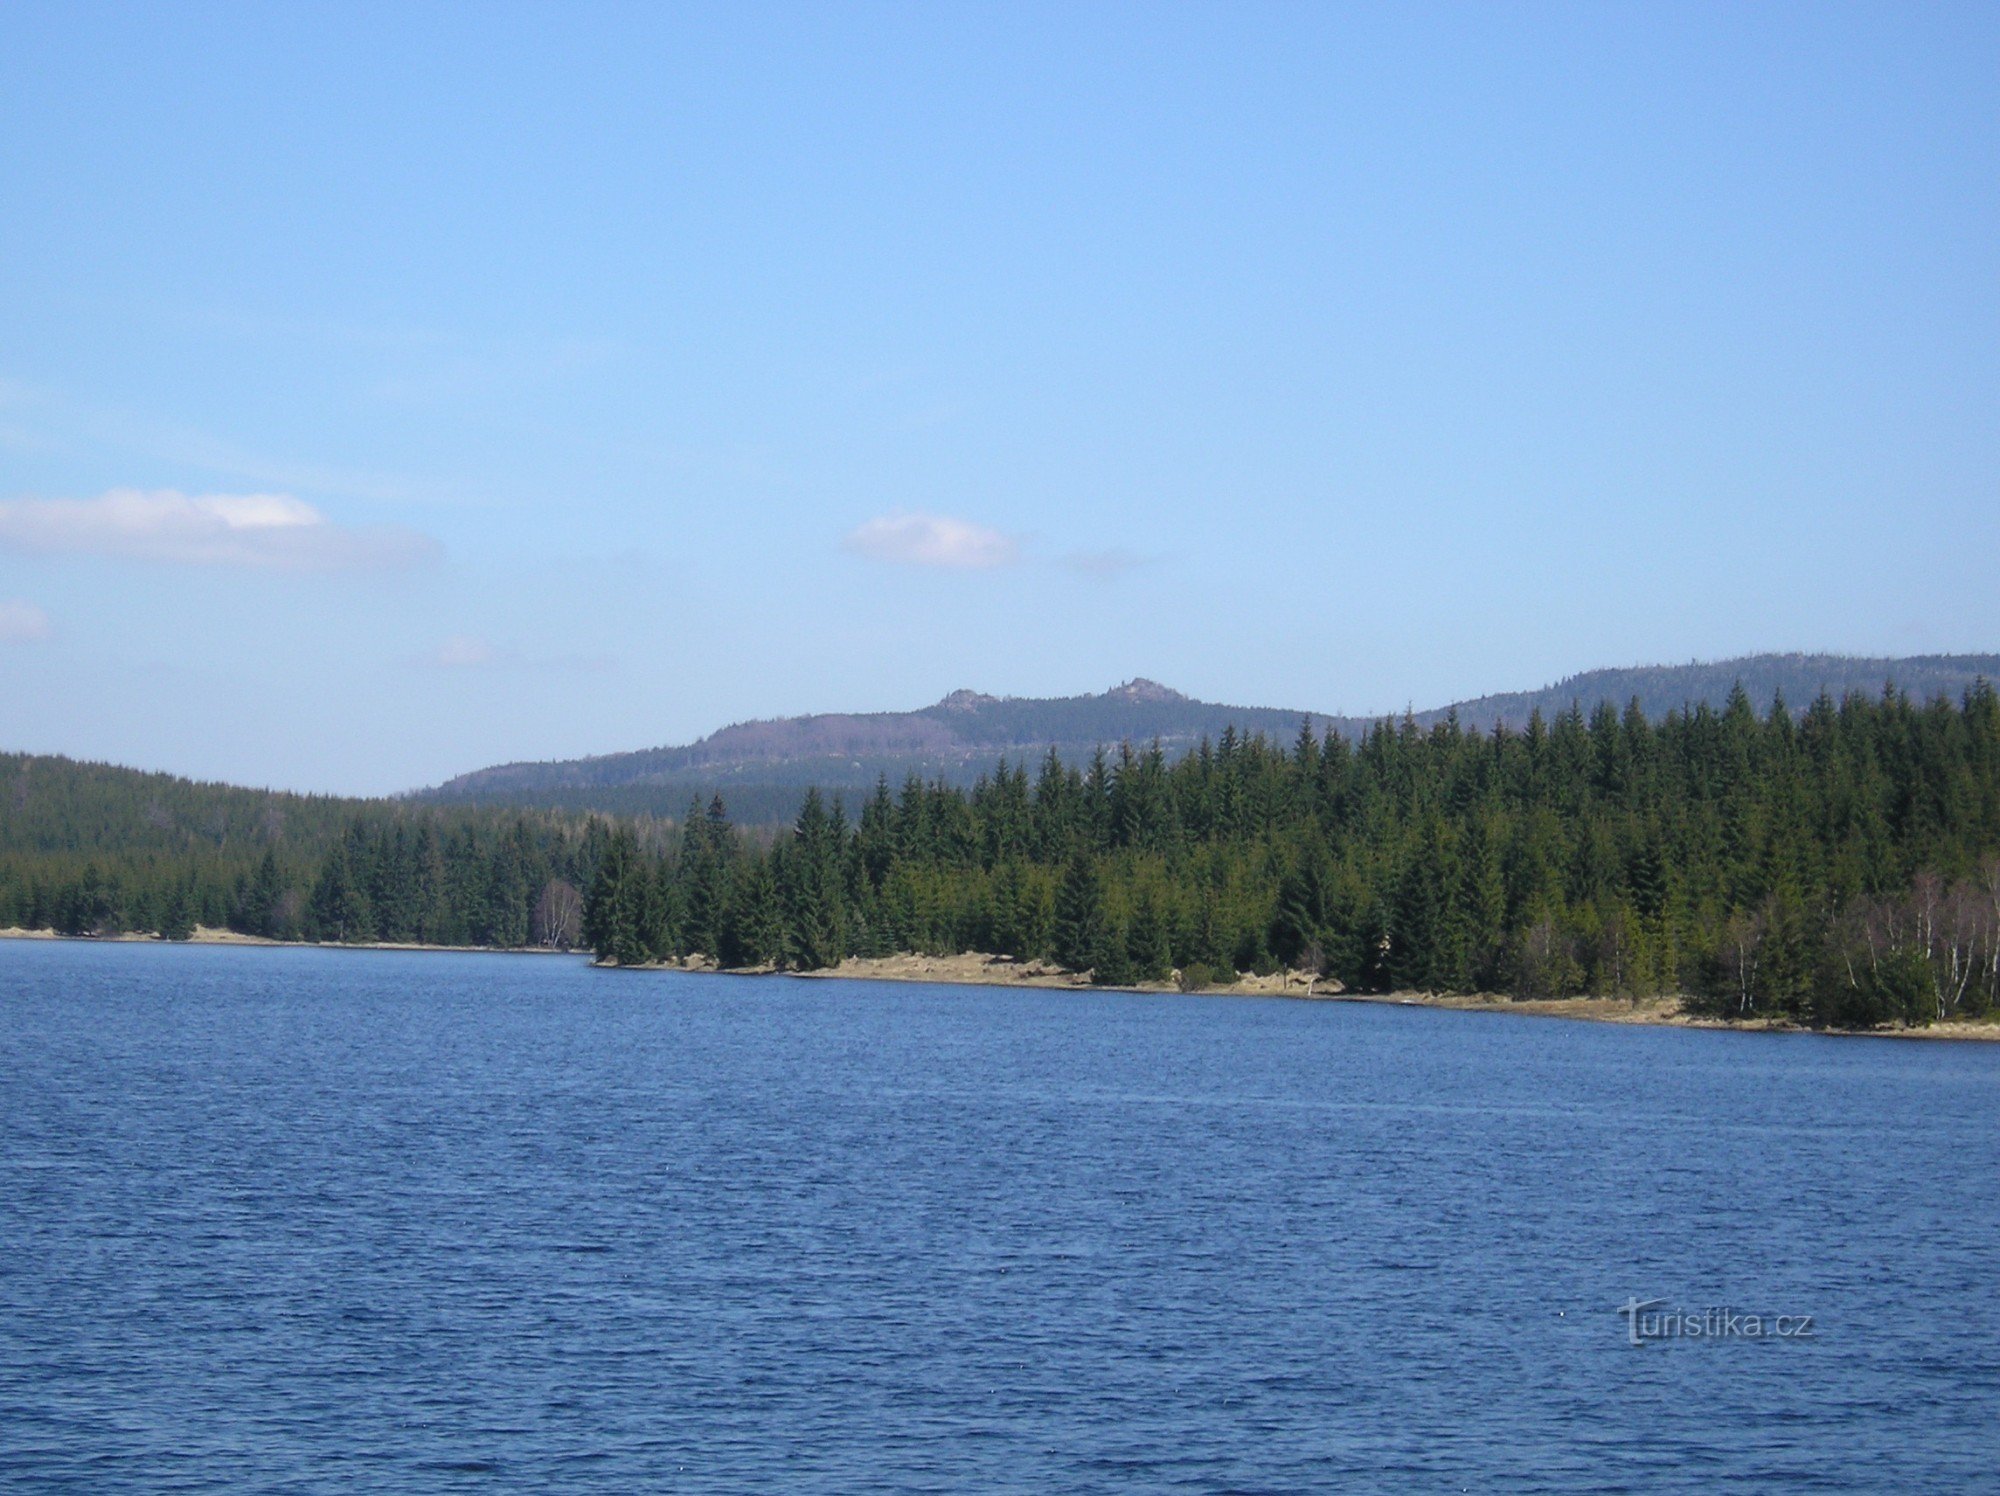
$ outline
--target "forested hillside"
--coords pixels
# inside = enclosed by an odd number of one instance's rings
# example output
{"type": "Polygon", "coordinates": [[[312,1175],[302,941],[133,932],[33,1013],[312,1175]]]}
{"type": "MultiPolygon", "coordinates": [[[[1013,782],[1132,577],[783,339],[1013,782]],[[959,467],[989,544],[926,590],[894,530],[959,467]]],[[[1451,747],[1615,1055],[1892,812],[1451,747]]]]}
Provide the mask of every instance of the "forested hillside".
{"type": "MultiPolygon", "coordinates": [[[[579,892],[591,879],[607,832],[602,822],[548,812],[510,812],[294,795],[211,784],[60,758],[0,755],[0,925],[83,935],[141,931],[184,937],[200,924],[278,939],[384,940],[509,946],[573,941],[579,892]]],[[[661,829],[642,819],[633,828],[649,844],[659,841],[661,829]]]]}
{"type": "MultiPolygon", "coordinates": [[[[880,776],[897,785],[910,775],[969,787],[1001,757],[1034,761],[1052,748],[1067,761],[1083,763],[1098,746],[1157,742],[1171,763],[1233,726],[1238,735],[1288,740],[1303,721],[1354,740],[1369,730],[1373,720],[1289,709],[1238,707],[1197,700],[1152,681],[1137,679],[1100,694],[1053,699],[1003,698],[962,690],[918,711],[818,715],[735,724],[692,744],[558,762],[507,764],[462,775],[416,798],[438,802],[546,807],[611,814],[678,815],[690,799],[723,794],[739,824],[783,826],[794,818],[807,788],[865,794],[880,776]]],[[[1837,701],[1854,691],[1875,697],[1891,684],[1920,702],[1941,695],[1956,700],[1978,680],[2000,678],[2000,655],[1858,658],[1831,655],[1768,654],[1721,662],[1591,671],[1533,691],[1487,696],[1413,714],[1420,728],[1455,718],[1465,729],[1524,728],[1536,710],[1548,721],[1575,706],[1587,716],[1603,702],[1621,711],[1633,701],[1654,722],[1702,704],[1719,711],[1739,682],[1759,704],[1780,695],[1799,707],[1826,693],[1837,701]]]]}
{"type": "Polygon", "coordinates": [[[1081,758],[1101,744],[1158,741],[1172,758],[1227,729],[1288,735],[1308,715],[1323,730],[1333,720],[1292,710],[1238,707],[1202,702],[1142,677],[1095,695],[1048,699],[995,697],[963,689],[917,711],[814,715],[734,724],[687,746],[658,748],[561,762],[507,764],[462,775],[418,797],[446,803],[544,804],[607,810],[679,811],[689,797],[724,793],[743,820],[789,822],[807,788],[867,790],[880,774],[899,780],[908,773],[969,785],[1002,753],[1035,755],[1052,748],[1067,757],[1081,758]]]}
{"type": "Polygon", "coordinates": [[[1839,700],[1850,694],[1876,695],[1891,686],[1919,702],[1943,696],[1956,700],[1977,681],[2000,681],[2000,655],[1861,657],[1825,654],[1773,653],[1722,661],[1593,670],[1566,678],[1539,690],[1489,695],[1415,715],[1421,727],[1455,716],[1467,728],[1489,729],[1497,724],[1522,731],[1537,710],[1548,720],[1576,705],[1587,714],[1600,702],[1622,707],[1634,702],[1653,720],[1703,703],[1719,710],[1739,685],[1756,702],[1767,703],[1780,695],[1798,709],[1824,694],[1839,700]]]}
{"type": "Polygon", "coordinates": [[[1983,684],[1960,701],[1823,696],[1796,720],[1780,698],[1761,721],[1745,693],[1652,723],[1639,707],[1531,720],[1525,733],[1383,723],[1356,742],[1304,729],[1290,747],[1230,732],[1174,765],[1156,747],[1097,757],[1081,771],[1050,755],[1035,773],[1004,763],[968,791],[933,781],[878,786],[857,811],[810,793],[790,837],[759,853],[737,841],[720,800],[685,826],[679,848],[653,857],[621,831],[608,845],[586,908],[585,937],[608,959],[627,964],[706,953],[729,965],[829,966],[847,955],[978,950],[1054,961],[1109,983],[1164,979],[1175,967],[1193,984],[1281,966],[1314,970],[1357,990],[1508,991],[1524,997],[1688,991],[1714,1013],[1857,1026],[1989,1013],[2000,1000],[2000,708],[1983,684]]]}
{"type": "Polygon", "coordinates": [[[1075,760],[1004,760],[970,787],[912,777],[848,800],[811,790],[794,824],[777,838],[738,830],[720,796],[677,822],[269,794],[48,758],[0,757],[0,926],[186,936],[197,923],[275,939],[565,947],[580,940],[619,965],[704,956],[727,966],[827,967],[850,955],[979,951],[1052,962],[1110,984],[1179,976],[1192,987],[1285,966],[1361,990],[1504,991],[1523,996],[1684,993],[1715,1014],[1851,1026],[1987,1015],[2000,1008],[2000,701],[1985,684],[1920,706],[1903,694],[1822,696],[1797,714],[1778,696],[1761,717],[1745,692],[1655,721],[1639,706],[1531,717],[1524,732],[1385,721],[1355,738],[1303,725],[1289,743],[1229,728],[1176,762],[1154,743],[1075,760]]]}

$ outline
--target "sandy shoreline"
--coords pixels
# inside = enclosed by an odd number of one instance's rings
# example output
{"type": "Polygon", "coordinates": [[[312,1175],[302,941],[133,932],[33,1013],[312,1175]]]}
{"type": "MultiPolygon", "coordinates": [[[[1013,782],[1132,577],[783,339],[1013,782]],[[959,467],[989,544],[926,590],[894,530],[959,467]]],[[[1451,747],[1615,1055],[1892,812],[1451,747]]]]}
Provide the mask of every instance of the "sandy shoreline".
{"type": "Polygon", "coordinates": [[[303,949],[461,953],[544,956],[588,954],[580,951],[562,951],[546,947],[501,947],[470,945],[445,945],[414,942],[363,942],[357,943],[284,941],[244,934],[224,928],[197,926],[188,941],[170,942],[155,934],[130,932],[106,936],[65,936],[48,929],[0,928],[0,939],[49,940],[75,940],[101,944],[160,944],[221,945],[303,949]]]}
{"type": "MultiPolygon", "coordinates": [[[[1418,992],[1358,993],[1327,991],[1322,983],[1310,990],[1298,974],[1279,973],[1266,977],[1247,972],[1231,985],[1200,990],[1204,997],[1279,997],[1302,1001],[1369,1003],[1610,1023],[1708,1029],[1730,1032],[1814,1033],[1844,1036],[2000,1041],[2000,1023],[1940,1023],[1927,1028],[1858,1030],[1814,1029],[1760,1018],[1736,1023],[1685,1012],[1680,996],[1635,999],[1592,997],[1518,1000],[1502,994],[1445,995],[1418,992]]],[[[1008,958],[969,953],[953,956],[900,955],[881,958],[849,958],[831,970],[796,974],[805,979],[859,979],[1169,994],[1181,991],[1175,983],[1147,983],[1095,989],[1086,979],[1039,962],[1018,963],[1008,958]]]]}
{"type": "MultiPolygon", "coordinates": [[[[1204,997],[1276,997],[1302,1001],[1370,1003],[1608,1023],[1750,1032],[1935,1040],[2000,1041],[2000,1022],[1951,1022],[1924,1027],[1859,1030],[1815,1029],[1764,1019],[1730,1022],[1685,1012],[1680,996],[1629,999],[1596,997],[1516,1000],[1503,994],[1446,995],[1416,992],[1365,994],[1331,991],[1317,983],[1311,991],[1297,974],[1244,974],[1232,985],[1200,989],[1204,997]]],[[[812,972],[780,972],[768,967],[723,971],[707,960],[649,964],[637,971],[673,970],[718,975],[787,975],[802,980],[871,980],[953,985],[1179,994],[1181,989],[1172,982],[1095,987],[1085,978],[1046,963],[970,953],[942,957],[905,953],[886,957],[845,959],[838,967],[812,972]]],[[[522,955],[588,955],[539,947],[454,946],[381,942],[337,945],[279,941],[211,927],[197,927],[188,944],[522,955]]],[[[0,939],[89,939],[112,943],[164,943],[155,935],[133,934],[105,937],[64,937],[52,931],[14,928],[0,929],[0,939]]]]}

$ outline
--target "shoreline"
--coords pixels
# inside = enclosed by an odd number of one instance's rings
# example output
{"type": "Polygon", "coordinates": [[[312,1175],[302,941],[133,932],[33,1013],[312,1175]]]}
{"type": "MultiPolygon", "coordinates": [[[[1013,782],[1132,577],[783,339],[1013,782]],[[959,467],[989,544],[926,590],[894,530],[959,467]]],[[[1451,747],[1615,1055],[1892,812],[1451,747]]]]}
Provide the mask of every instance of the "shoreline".
{"type": "MultiPolygon", "coordinates": [[[[1305,983],[1287,972],[1266,977],[1245,973],[1234,984],[1204,988],[1184,995],[1211,997],[1273,997],[1296,1001],[1358,1003],[1657,1027],[1700,1029],[1735,1033],[1812,1034],[1841,1037],[2000,1041],[2000,1023],[1952,1022],[1921,1028],[1869,1029],[1819,1029],[1761,1018],[1736,1023],[1686,1012],[1680,995],[1650,998],[1579,997],[1552,999],[1516,999],[1501,993],[1441,994],[1411,991],[1380,993],[1308,990],[1305,983]]],[[[797,974],[803,977],[915,981],[1000,986],[1028,986],[1183,995],[1175,982],[1095,988],[1085,979],[1028,962],[1020,976],[961,974],[947,970],[957,963],[974,963],[985,972],[1016,965],[1007,958],[969,955],[956,957],[849,958],[829,971],[797,974]],[[914,961],[933,969],[918,973],[878,969],[914,961]]]]}
{"type": "Polygon", "coordinates": [[[1846,1038],[1884,1038],[2000,1042],[2000,1022],[1947,1022],[1924,1028],[1820,1029],[1764,1018],[1736,1022],[1685,1012],[1681,995],[1649,998],[1580,997],[1556,999],[1516,999],[1503,994],[1361,993],[1307,989],[1294,974],[1242,974],[1235,983],[1185,992],[1174,982],[1096,986],[1086,978],[1046,963],[973,953],[930,957],[906,953],[888,957],[844,959],[837,967],[807,972],[783,971],[767,967],[724,970],[708,962],[649,963],[633,971],[684,971],[723,975],[782,975],[801,980],[864,980],[986,987],[1197,996],[1209,998],[1282,998],[1295,1001],[1360,1003],[1655,1027],[1668,1027],[1722,1032],[1812,1035],[1846,1038]]]}
{"type": "Polygon", "coordinates": [[[567,950],[541,946],[501,947],[482,945],[451,945],[415,942],[324,942],[275,939],[250,935],[218,927],[196,926],[193,934],[185,941],[170,941],[155,933],[125,932],[114,935],[65,935],[49,929],[0,928],[0,940],[65,941],[99,944],[127,944],[233,946],[262,948],[549,956],[588,956],[588,952],[574,948],[567,950]]]}
{"type": "MultiPolygon", "coordinates": [[[[1682,997],[1517,999],[1501,994],[1369,993],[1311,990],[1293,974],[1242,974],[1234,983],[1184,992],[1174,981],[1097,986],[1084,977],[1038,960],[1028,962],[977,953],[933,957],[907,953],[884,957],[848,957],[836,967],[804,973],[766,967],[724,969],[698,958],[626,968],[633,971],[674,971],[726,976],[779,975],[807,981],[865,980],[940,985],[1214,997],[1279,998],[1295,1001],[1360,1003],[1591,1022],[1729,1032],[2000,1043],[2000,1022],[1944,1022],[1920,1028],[1822,1029],[1762,1018],[1736,1022],[1685,1012],[1682,997]]],[[[301,949],[579,957],[590,961],[589,952],[577,949],[443,945],[408,942],[334,943],[278,940],[198,925],[187,942],[170,942],[155,934],[129,932],[113,936],[67,936],[48,929],[0,928],[0,940],[69,940],[111,944],[211,945],[301,949]]]]}

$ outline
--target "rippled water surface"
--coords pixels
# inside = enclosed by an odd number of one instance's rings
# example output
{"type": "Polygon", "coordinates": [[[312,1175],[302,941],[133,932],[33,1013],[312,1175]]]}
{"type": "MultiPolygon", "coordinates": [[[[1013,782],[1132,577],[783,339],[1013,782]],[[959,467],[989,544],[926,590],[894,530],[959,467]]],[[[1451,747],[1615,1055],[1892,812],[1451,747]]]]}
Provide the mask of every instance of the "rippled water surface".
{"type": "Polygon", "coordinates": [[[122,1488],[745,1489],[1992,1489],[2000,1456],[2000,1047],[1684,1032],[1374,1006],[600,972],[565,958],[0,942],[0,1482],[122,1488]],[[1813,1338],[1629,1344],[1619,1304],[1814,1315],[1813,1338]]]}

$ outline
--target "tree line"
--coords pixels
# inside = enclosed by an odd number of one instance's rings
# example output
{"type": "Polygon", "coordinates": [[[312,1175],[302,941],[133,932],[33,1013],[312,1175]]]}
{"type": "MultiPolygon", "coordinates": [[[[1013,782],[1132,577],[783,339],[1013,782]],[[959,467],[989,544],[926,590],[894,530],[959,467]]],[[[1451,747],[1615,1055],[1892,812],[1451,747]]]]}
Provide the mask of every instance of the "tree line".
{"type": "MultiPolygon", "coordinates": [[[[136,932],[186,939],[200,925],[271,939],[501,946],[576,944],[582,902],[610,831],[601,817],[293,795],[210,784],[63,759],[0,755],[0,926],[99,936],[136,932]]],[[[649,845],[663,833],[657,823],[641,818],[630,824],[649,845]]]]}
{"type": "Polygon", "coordinates": [[[1112,985],[1179,977],[1185,986],[1231,981],[1239,971],[1301,970],[1361,991],[1507,992],[1522,997],[1683,993],[1710,1014],[1854,1026],[1981,1016],[2000,1010],[2000,703],[1982,682],[1958,700],[1916,704],[1900,693],[1818,700],[1796,715],[1779,695],[1761,718],[1740,687],[1719,712],[1702,704],[1653,722],[1637,707],[1533,716],[1523,732],[1383,722],[1353,741],[1304,726],[1290,746],[1229,731],[1178,761],[1128,745],[1072,766],[1051,752],[1035,771],[1004,761],[969,789],[911,778],[896,791],[882,781],[857,809],[810,792],[791,832],[765,848],[743,840],[720,799],[691,807],[676,843],[647,850],[626,829],[612,832],[585,898],[582,939],[606,961],[626,965],[704,957],[726,967],[824,968],[850,956],[978,951],[1052,963],[1112,985]]]}
{"type": "Polygon", "coordinates": [[[1111,985],[1176,978],[1193,988],[1286,968],[1362,991],[1504,992],[1523,997],[1679,993],[1710,1014],[1845,1026],[1927,1022],[2000,1013],[2000,703],[1987,685],[1921,705],[1894,690],[1757,713],[1746,693],[1651,720],[1637,705],[1532,717],[1523,731],[1384,721],[1353,739],[1304,725],[1290,744],[1230,730],[1172,763],[1158,745],[998,766],[969,787],[918,779],[878,784],[856,806],[810,791],[792,827],[772,838],[738,829],[718,796],[675,823],[639,818],[275,796],[53,760],[0,759],[0,924],[95,935],[130,930],[182,937],[203,924],[273,939],[586,948],[619,966],[702,958],[728,968],[824,969],[850,956],[974,951],[1053,964],[1111,985]]]}
{"type": "Polygon", "coordinates": [[[574,948],[580,936],[583,896],[610,832],[600,819],[563,831],[518,820],[508,825],[443,828],[422,819],[371,823],[358,819],[317,858],[271,844],[253,859],[99,855],[0,859],[0,926],[51,930],[64,935],[112,936],[135,931],[185,941],[200,925],[278,941],[574,948]]]}

